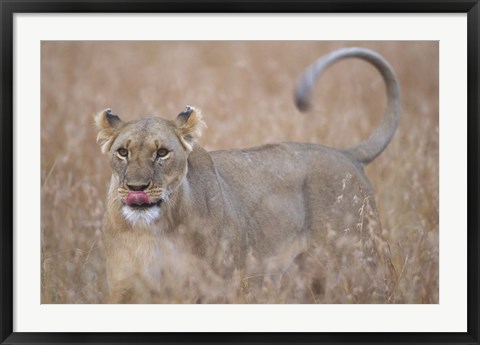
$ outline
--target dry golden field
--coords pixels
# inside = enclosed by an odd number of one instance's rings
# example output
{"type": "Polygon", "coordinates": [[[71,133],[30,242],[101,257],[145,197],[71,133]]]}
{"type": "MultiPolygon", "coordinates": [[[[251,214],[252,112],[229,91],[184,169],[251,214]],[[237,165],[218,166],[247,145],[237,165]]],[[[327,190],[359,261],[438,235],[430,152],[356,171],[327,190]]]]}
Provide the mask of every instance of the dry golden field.
{"type": "MultiPolygon", "coordinates": [[[[383,81],[375,69],[363,61],[349,59],[336,64],[320,79],[313,98],[314,108],[306,113],[300,113],[293,104],[293,89],[300,73],[324,53],[345,46],[359,46],[371,48],[383,55],[395,69],[401,85],[403,110],[399,128],[387,149],[365,170],[374,187],[383,235],[388,242],[395,279],[388,298],[375,298],[364,292],[359,293],[353,286],[340,282],[320,299],[311,299],[312,303],[439,303],[439,175],[438,42],[316,42],[310,41],[264,42],[52,42],[42,42],[41,71],[41,162],[42,303],[105,303],[107,299],[101,229],[105,198],[110,176],[109,162],[97,145],[93,117],[95,113],[109,107],[125,121],[145,115],[157,115],[172,119],[188,104],[201,108],[208,126],[199,143],[208,150],[249,147],[271,142],[288,141],[313,142],[335,147],[347,147],[358,143],[372,132],[380,122],[385,102],[383,81]]],[[[242,277],[227,288],[188,261],[179,259],[172,263],[189,274],[188,282],[179,283],[165,282],[164,294],[152,300],[161,303],[191,303],[196,301],[230,303],[285,303],[290,301],[276,284],[264,284],[257,290],[242,277]]],[[[350,275],[363,275],[362,267],[350,267],[350,275]]],[[[322,257],[339,256],[332,246],[322,257]]],[[[328,275],[330,281],[340,280],[333,269],[328,275]]]]}

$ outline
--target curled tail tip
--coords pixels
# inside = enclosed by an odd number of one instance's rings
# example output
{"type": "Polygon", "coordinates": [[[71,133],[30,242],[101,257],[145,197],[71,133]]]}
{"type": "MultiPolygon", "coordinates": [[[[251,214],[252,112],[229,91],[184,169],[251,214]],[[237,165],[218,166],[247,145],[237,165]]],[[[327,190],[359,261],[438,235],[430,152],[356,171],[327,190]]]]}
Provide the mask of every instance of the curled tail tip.
{"type": "Polygon", "coordinates": [[[311,109],[311,104],[307,98],[296,95],[295,98],[295,104],[298,110],[302,111],[300,112],[305,112],[311,109]]]}
{"type": "Polygon", "coordinates": [[[299,111],[304,112],[305,112],[311,109],[312,105],[310,101],[310,91],[312,88],[311,83],[306,83],[305,78],[301,78],[297,85],[295,89],[294,96],[294,101],[296,106],[299,111]]]}

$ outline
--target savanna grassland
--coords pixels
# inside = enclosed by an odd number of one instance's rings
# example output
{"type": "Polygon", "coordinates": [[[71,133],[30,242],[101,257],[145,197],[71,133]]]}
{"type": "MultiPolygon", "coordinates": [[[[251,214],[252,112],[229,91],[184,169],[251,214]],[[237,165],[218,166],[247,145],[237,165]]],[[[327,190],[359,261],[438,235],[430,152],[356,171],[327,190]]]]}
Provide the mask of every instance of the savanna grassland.
{"type": "MultiPolygon", "coordinates": [[[[101,229],[105,198],[110,176],[109,162],[97,146],[93,115],[109,106],[126,121],[145,115],[156,115],[172,119],[188,104],[201,108],[208,127],[198,143],[208,150],[240,148],[281,141],[311,142],[336,147],[349,147],[368,137],[380,122],[385,105],[384,84],[377,71],[362,60],[347,60],[334,65],[321,79],[314,93],[312,110],[301,114],[293,104],[293,90],[299,74],[324,53],[345,46],[360,46],[374,49],[385,57],[395,69],[401,86],[403,110],[399,128],[387,149],[372,163],[366,167],[366,173],[374,187],[382,234],[388,245],[393,282],[385,282],[389,287],[388,299],[376,297],[348,283],[348,276],[365,274],[361,267],[350,266],[345,278],[338,277],[335,269],[327,270],[327,279],[332,283],[321,299],[313,299],[309,303],[439,303],[439,175],[438,42],[316,42],[310,41],[262,42],[45,42],[41,46],[41,186],[42,303],[103,303],[107,301],[104,254],[102,247],[101,229]]],[[[156,296],[153,302],[166,303],[218,302],[225,303],[285,303],[290,301],[280,285],[267,280],[256,290],[241,276],[226,288],[207,272],[198,270],[194,262],[177,258],[170,262],[188,274],[188,281],[173,283],[165,280],[165,295],[156,296]]],[[[340,256],[345,247],[323,247],[321,267],[329,267],[326,262],[340,256]]],[[[289,281],[295,286],[294,274],[289,281]]]]}

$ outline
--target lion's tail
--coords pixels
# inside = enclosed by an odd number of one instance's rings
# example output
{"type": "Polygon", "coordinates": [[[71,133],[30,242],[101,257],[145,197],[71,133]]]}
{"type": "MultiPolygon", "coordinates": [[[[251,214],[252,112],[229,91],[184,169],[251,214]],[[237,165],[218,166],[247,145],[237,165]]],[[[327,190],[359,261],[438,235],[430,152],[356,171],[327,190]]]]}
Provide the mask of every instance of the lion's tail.
{"type": "Polygon", "coordinates": [[[325,69],[334,63],[345,58],[356,57],[367,61],[376,67],[381,74],[386,84],[387,104],[382,123],[380,125],[369,138],[360,143],[359,145],[346,149],[345,152],[360,163],[367,164],[375,159],[387,146],[391,140],[395,132],[398,125],[401,110],[400,87],[394,72],[392,68],[386,60],[377,53],[371,50],[363,48],[344,48],[335,51],[321,58],[306,70],[298,82],[295,94],[295,101],[298,108],[302,111],[307,110],[310,105],[309,100],[311,93],[316,81],[325,69]]]}

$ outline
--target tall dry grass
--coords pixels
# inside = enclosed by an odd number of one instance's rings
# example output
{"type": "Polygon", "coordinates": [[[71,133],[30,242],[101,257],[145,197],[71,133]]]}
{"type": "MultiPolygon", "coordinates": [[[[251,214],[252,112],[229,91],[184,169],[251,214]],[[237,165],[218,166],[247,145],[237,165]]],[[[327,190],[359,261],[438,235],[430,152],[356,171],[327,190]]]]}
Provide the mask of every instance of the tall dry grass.
{"type": "Polygon", "coordinates": [[[346,270],[341,278],[333,269],[324,270],[330,281],[321,298],[301,296],[301,273],[329,260],[340,262],[352,247],[324,246],[315,260],[308,260],[290,269],[287,277],[269,277],[259,282],[252,277],[239,274],[227,283],[220,280],[206,267],[200,267],[187,255],[174,261],[177,270],[167,270],[160,294],[152,297],[151,301],[165,303],[219,302],[228,303],[283,303],[301,301],[325,303],[438,303],[439,174],[438,169],[439,132],[438,103],[438,43],[430,42],[301,42],[43,42],[41,68],[41,161],[42,303],[102,303],[107,301],[101,231],[104,203],[110,172],[108,161],[98,150],[92,114],[109,106],[126,121],[149,113],[173,119],[187,104],[200,107],[209,126],[199,143],[208,150],[247,147],[269,142],[288,141],[314,142],[336,147],[350,146],[367,137],[379,123],[385,102],[383,82],[374,68],[362,61],[348,60],[333,66],[322,78],[314,94],[314,109],[306,114],[299,113],[293,105],[292,94],[297,77],[310,64],[323,54],[343,46],[362,46],[374,49],[387,58],[397,72],[402,87],[403,111],[399,128],[392,142],[384,153],[365,169],[374,187],[382,234],[388,243],[395,280],[393,285],[385,286],[385,295],[372,295],[368,290],[369,278],[361,263],[346,270]],[[364,281],[362,288],[352,285],[351,281],[364,281]]]}

